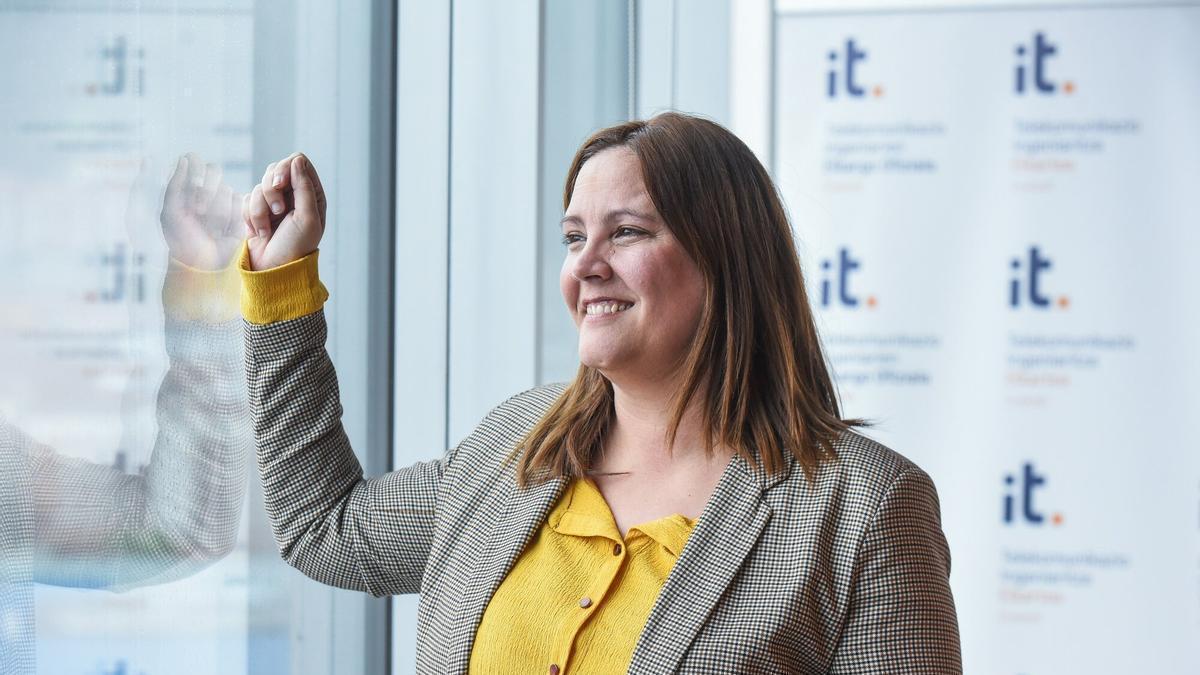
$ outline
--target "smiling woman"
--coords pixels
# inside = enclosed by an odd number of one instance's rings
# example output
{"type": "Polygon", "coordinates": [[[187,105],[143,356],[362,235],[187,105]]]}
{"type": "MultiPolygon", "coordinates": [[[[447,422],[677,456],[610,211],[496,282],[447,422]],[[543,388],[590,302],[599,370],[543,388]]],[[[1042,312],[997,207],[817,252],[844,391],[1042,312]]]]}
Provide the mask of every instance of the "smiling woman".
{"type": "Polygon", "coordinates": [[[251,239],[242,256],[248,373],[266,501],[281,551],[289,562],[319,581],[375,594],[420,593],[419,672],[842,672],[961,672],[957,622],[948,583],[950,562],[935,489],[928,476],[905,458],[852,430],[858,420],[843,420],[810,311],[789,223],[767,172],[739,139],[709,120],[670,113],[601,130],[583,144],[567,174],[562,231],[566,251],[559,284],[579,334],[580,367],[573,382],[526,391],[501,404],[445,458],[365,480],[341,426],[336,378],[324,346],[326,332],[315,248],[324,230],[324,195],[315,169],[299,154],[272,165],[245,205],[251,239]]]}

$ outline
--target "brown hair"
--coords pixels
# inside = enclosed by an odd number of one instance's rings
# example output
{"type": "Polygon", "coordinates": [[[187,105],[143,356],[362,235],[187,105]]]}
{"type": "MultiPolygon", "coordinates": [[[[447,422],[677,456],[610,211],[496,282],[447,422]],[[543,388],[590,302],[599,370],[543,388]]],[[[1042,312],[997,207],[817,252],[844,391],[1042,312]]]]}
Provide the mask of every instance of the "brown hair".
{"type": "MultiPolygon", "coordinates": [[[[580,168],[599,152],[616,147],[627,147],[639,159],[647,192],[667,226],[697,265],[706,283],[706,300],[698,332],[682,364],[683,381],[676,397],[667,446],[671,446],[690,401],[699,400],[706,451],[712,452],[715,443],[727,446],[753,464],[757,457],[767,474],[785,469],[787,451],[794,455],[810,480],[822,458],[834,456],[833,439],[862,420],[841,420],[837,395],[826,364],[807,297],[790,223],[770,176],[748,147],[724,127],[702,118],[671,112],[643,120],[625,122],[596,132],[577,151],[566,178],[563,205],[568,208],[580,168]]],[[[521,454],[516,472],[521,486],[557,477],[583,475],[589,470],[615,414],[611,384],[596,369],[581,365],[573,381],[516,450],[521,454]]]]}

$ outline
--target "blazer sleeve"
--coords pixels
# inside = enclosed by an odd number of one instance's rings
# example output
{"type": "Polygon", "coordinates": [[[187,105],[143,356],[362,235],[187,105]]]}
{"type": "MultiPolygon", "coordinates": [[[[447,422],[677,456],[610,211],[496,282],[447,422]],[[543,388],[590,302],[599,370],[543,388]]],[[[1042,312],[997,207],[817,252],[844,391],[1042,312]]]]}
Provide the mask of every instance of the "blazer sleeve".
{"type": "Polygon", "coordinates": [[[931,478],[917,467],[908,467],[896,477],[880,501],[863,538],[856,557],[848,616],[829,672],[836,674],[896,672],[901,673],[962,673],[958,625],[949,583],[950,559],[948,546],[941,528],[939,501],[931,478]]]}
{"type": "Polygon", "coordinates": [[[448,459],[424,462],[372,479],[366,479],[341,424],[342,411],[335,371],[325,347],[327,328],[323,310],[295,319],[265,324],[245,323],[246,365],[254,433],[266,507],[282,557],[307,576],[330,585],[382,595],[418,592],[432,541],[439,484],[448,459]]]}

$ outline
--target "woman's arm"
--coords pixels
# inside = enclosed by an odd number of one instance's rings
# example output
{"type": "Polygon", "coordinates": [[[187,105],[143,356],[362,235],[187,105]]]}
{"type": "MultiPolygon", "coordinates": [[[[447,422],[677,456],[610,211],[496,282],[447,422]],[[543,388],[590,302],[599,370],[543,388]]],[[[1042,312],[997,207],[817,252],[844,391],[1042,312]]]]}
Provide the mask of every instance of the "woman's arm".
{"type": "Polygon", "coordinates": [[[962,673],[961,654],[957,620],[949,583],[950,553],[940,524],[940,509],[935,488],[928,475],[914,466],[901,472],[881,500],[857,553],[848,617],[830,670],[832,674],[867,673],[962,673]]]}
{"type": "Polygon", "coordinates": [[[341,424],[342,411],[335,371],[325,348],[327,330],[322,307],[329,294],[319,280],[317,247],[325,228],[326,200],[318,173],[305,156],[297,153],[267,167],[261,183],[248,195],[242,211],[249,239],[242,255],[243,296],[242,309],[246,322],[246,366],[255,437],[268,512],[283,558],[307,575],[325,583],[379,595],[418,592],[432,540],[438,487],[446,460],[423,463],[366,481],[341,424]]]}
{"type": "Polygon", "coordinates": [[[425,462],[366,481],[341,424],[342,411],[334,368],[325,349],[326,325],[322,310],[298,318],[261,325],[246,322],[246,365],[256,443],[268,514],[284,560],[310,577],[327,584],[381,595],[418,592],[432,540],[438,487],[445,461],[425,462]]]}

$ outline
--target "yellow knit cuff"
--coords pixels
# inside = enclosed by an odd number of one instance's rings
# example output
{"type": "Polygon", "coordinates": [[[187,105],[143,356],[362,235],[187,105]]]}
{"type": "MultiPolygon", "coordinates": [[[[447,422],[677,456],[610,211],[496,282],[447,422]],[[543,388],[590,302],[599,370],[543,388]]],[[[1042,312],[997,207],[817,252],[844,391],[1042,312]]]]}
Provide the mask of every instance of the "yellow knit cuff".
{"type": "Polygon", "coordinates": [[[238,303],[241,281],[237,271],[237,256],[234,256],[223,270],[203,270],[191,267],[174,258],[170,258],[163,287],[163,303],[165,314],[173,320],[186,321],[199,321],[215,324],[223,323],[236,319],[239,313],[238,303]]]}
{"type": "Polygon", "coordinates": [[[294,319],[316,312],[322,308],[329,295],[318,275],[318,251],[284,265],[260,271],[250,270],[248,246],[244,243],[239,259],[239,266],[242,284],[241,309],[243,317],[251,323],[266,324],[294,319]]]}

